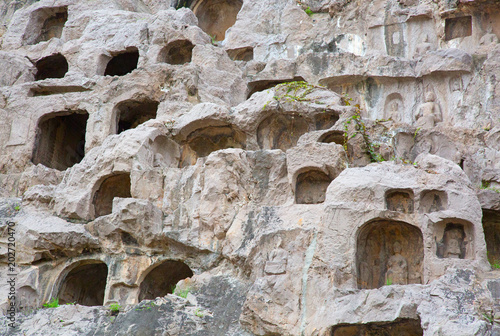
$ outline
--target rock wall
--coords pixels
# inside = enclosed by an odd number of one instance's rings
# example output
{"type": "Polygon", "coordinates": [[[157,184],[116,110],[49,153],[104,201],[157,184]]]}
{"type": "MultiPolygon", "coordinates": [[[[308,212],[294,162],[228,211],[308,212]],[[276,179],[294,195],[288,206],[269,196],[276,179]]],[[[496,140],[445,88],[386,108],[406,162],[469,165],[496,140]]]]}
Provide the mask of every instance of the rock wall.
{"type": "Polygon", "coordinates": [[[317,0],[66,0],[6,1],[0,4],[0,277],[0,307],[6,315],[0,319],[1,335],[386,335],[500,335],[500,92],[500,3],[490,0],[379,0],[375,1],[317,0]],[[60,307],[41,308],[56,299],[60,307]]]}

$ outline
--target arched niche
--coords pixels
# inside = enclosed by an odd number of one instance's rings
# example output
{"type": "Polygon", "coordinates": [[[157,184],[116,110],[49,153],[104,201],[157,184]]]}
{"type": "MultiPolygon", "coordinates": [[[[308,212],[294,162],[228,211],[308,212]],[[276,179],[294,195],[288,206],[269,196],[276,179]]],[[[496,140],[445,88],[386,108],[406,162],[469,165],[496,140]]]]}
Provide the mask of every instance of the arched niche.
{"type": "Polygon", "coordinates": [[[388,190],[385,196],[386,206],[387,210],[399,212],[409,214],[414,212],[414,201],[413,192],[410,190],[388,190]]]}
{"type": "Polygon", "coordinates": [[[383,119],[391,119],[395,121],[400,122],[404,121],[404,114],[403,116],[404,111],[403,96],[399,93],[395,92],[388,95],[385,102],[384,109],[384,114],[383,119]]]}
{"type": "Polygon", "coordinates": [[[460,16],[462,17],[449,18],[445,19],[445,42],[456,38],[466,37],[472,35],[472,16],[460,16]]]}
{"type": "MultiPolygon", "coordinates": [[[[192,132],[188,135],[182,148],[181,161],[181,167],[196,163],[197,158],[208,156],[211,153],[218,150],[230,148],[246,148],[246,135],[236,127],[232,125],[218,121],[214,122],[218,126],[211,126],[201,127],[192,132]]],[[[210,120],[206,123],[210,124],[210,120]]]]}
{"type": "Polygon", "coordinates": [[[281,114],[275,113],[262,121],[257,128],[257,140],[261,149],[280,149],[284,151],[296,145],[299,138],[304,134],[309,131],[310,126],[307,120],[298,114],[281,114]]]}
{"type": "Polygon", "coordinates": [[[129,100],[121,102],[115,106],[116,124],[117,134],[118,134],[129,129],[132,129],[145,122],[151,119],[155,119],[157,115],[157,111],[159,102],[148,99],[144,99],[140,100],[129,100]]]}
{"type": "Polygon", "coordinates": [[[482,222],[485,239],[486,243],[488,259],[491,265],[500,265],[500,211],[493,211],[483,210],[483,215],[482,222]]]}
{"type": "Polygon", "coordinates": [[[114,197],[127,198],[131,198],[131,182],[129,173],[119,173],[105,178],[100,184],[98,190],[94,193],[93,200],[93,204],[96,217],[107,215],[112,213],[112,206],[114,197]]]}
{"type": "Polygon", "coordinates": [[[423,336],[423,331],[421,324],[420,319],[398,319],[397,321],[391,322],[383,322],[359,324],[345,324],[332,327],[330,335],[333,336],[396,336],[423,336]]]}
{"type": "Polygon", "coordinates": [[[41,59],[37,61],[35,65],[37,70],[35,77],[36,80],[41,80],[49,78],[63,78],[68,70],[68,64],[66,58],[61,54],[56,54],[41,59]]]}
{"type": "Polygon", "coordinates": [[[184,262],[172,260],[167,260],[150,270],[144,278],[140,285],[139,297],[139,301],[146,300],[150,300],[167,295],[172,293],[178,281],[191,277],[193,274],[192,270],[184,262]]]}
{"type": "Polygon", "coordinates": [[[295,199],[297,204],[312,204],[323,203],[325,199],[327,189],[332,180],[329,176],[322,171],[318,169],[311,169],[301,173],[297,176],[295,190],[295,199]]]}
{"type": "Polygon", "coordinates": [[[158,61],[175,65],[180,65],[191,62],[192,56],[192,52],[194,45],[188,40],[177,40],[167,44],[160,52],[158,61]]]}
{"type": "Polygon", "coordinates": [[[90,260],[91,261],[79,262],[77,266],[72,268],[64,278],[61,283],[58,295],[59,300],[59,304],[75,303],[86,306],[99,306],[103,305],[108,272],[108,268],[106,264],[100,261],[90,260]]]}
{"type": "Polygon", "coordinates": [[[358,288],[363,289],[373,289],[388,285],[418,284],[422,283],[423,261],[423,237],[419,228],[404,222],[382,219],[367,223],[359,229],[357,237],[356,254],[356,260],[358,288]]]}
{"type": "Polygon", "coordinates": [[[448,207],[448,200],[446,191],[432,190],[426,190],[421,193],[419,209],[419,213],[428,213],[446,210],[448,207]]]}
{"type": "Polygon", "coordinates": [[[27,44],[36,44],[40,42],[47,41],[53,38],[61,38],[64,26],[68,18],[68,11],[66,6],[59,7],[49,7],[41,8],[33,12],[32,12],[29,23],[24,35],[26,45],[27,44]]]}
{"type": "Polygon", "coordinates": [[[325,112],[325,113],[316,114],[314,117],[314,122],[316,130],[325,130],[330,128],[335,125],[338,120],[339,120],[339,116],[335,113],[329,113],[325,112]]]}
{"type": "Polygon", "coordinates": [[[105,76],[122,76],[127,74],[131,72],[137,68],[139,57],[139,52],[137,48],[133,47],[126,50],[116,54],[108,61],[104,73],[105,76]]]}
{"type": "Polygon", "coordinates": [[[438,258],[463,259],[469,259],[473,258],[473,225],[466,221],[459,219],[448,219],[434,224],[434,237],[435,253],[438,258]]]}
{"type": "Polygon", "coordinates": [[[343,146],[345,143],[345,133],[341,131],[329,131],[331,132],[324,133],[318,140],[318,142],[327,143],[335,143],[343,146]]]}
{"type": "Polygon", "coordinates": [[[235,24],[238,12],[239,12],[243,4],[243,0],[200,0],[192,3],[191,7],[198,20],[198,26],[205,32],[218,42],[224,40],[226,31],[235,24]]]}
{"type": "Polygon", "coordinates": [[[88,112],[81,110],[75,111],[66,111],[49,114],[40,118],[36,131],[36,135],[32,159],[33,164],[42,164],[50,168],[61,170],[65,170],[75,164],[80,162],[84,157],[86,128],[88,117],[88,112]]]}

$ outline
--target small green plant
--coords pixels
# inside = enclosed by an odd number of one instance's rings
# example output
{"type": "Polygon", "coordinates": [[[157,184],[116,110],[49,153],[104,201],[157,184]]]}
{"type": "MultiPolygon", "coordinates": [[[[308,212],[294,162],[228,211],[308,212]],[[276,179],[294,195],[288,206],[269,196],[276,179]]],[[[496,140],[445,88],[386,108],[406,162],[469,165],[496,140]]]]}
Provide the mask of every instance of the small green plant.
{"type": "Polygon", "coordinates": [[[113,312],[120,311],[121,307],[122,308],[119,304],[115,303],[113,303],[109,305],[109,309],[113,312]]]}
{"type": "Polygon", "coordinates": [[[312,16],[313,13],[314,15],[314,12],[309,8],[311,7],[307,7],[305,10],[306,14],[309,14],[307,15],[312,16]]]}
{"type": "Polygon", "coordinates": [[[210,36],[212,45],[216,45],[217,47],[218,43],[218,42],[216,38],[216,35],[208,35],[210,36]]]}
{"type": "Polygon", "coordinates": [[[180,297],[186,299],[190,291],[189,288],[187,288],[183,290],[181,290],[176,294],[180,297]]]}
{"type": "Polygon", "coordinates": [[[371,140],[367,132],[365,123],[362,119],[361,114],[361,108],[359,104],[352,105],[352,98],[348,97],[347,93],[344,93],[343,101],[346,106],[355,106],[355,113],[344,122],[344,149],[348,154],[347,147],[348,140],[349,140],[359,134],[361,135],[365,144],[366,150],[370,157],[371,162],[380,162],[385,161],[381,154],[377,153],[374,149],[378,147],[371,140]],[[355,127],[355,131],[349,136],[349,125],[354,122],[355,127]]]}
{"type": "Polygon", "coordinates": [[[141,307],[134,309],[137,311],[146,310],[150,310],[157,305],[154,303],[156,302],[152,301],[151,302],[146,304],[141,307]]]}
{"type": "Polygon", "coordinates": [[[19,211],[21,208],[22,207],[18,204],[17,203],[14,207],[15,212],[16,211],[19,211]]]}
{"type": "Polygon", "coordinates": [[[77,303],[75,302],[70,302],[68,303],[64,304],[66,305],[74,305],[77,303]]]}
{"type": "Polygon", "coordinates": [[[495,192],[500,193],[500,189],[496,188],[491,186],[491,182],[489,181],[482,180],[480,187],[481,190],[490,190],[495,192]]]}
{"type": "Polygon", "coordinates": [[[389,286],[393,284],[392,280],[391,279],[387,279],[385,285],[389,286]]]}
{"type": "Polygon", "coordinates": [[[204,316],[204,315],[203,311],[199,308],[197,308],[194,312],[194,314],[198,317],[203,318],[204,316]]]}
{"type": "Polygon", "coordinates": [[[421,128],[420,127],[416,129],[414,133],[413,140],[415,141],[416,138],[418,133],[419,132],[421,128]]]}
{"type": "Polygon", "coordinates": [[[43,307],[46,308],[56,308],[60,306],[59,304],[59,300],[56,296],[56,298],[53,298],[49,301],[43,304],[43,307]]]}

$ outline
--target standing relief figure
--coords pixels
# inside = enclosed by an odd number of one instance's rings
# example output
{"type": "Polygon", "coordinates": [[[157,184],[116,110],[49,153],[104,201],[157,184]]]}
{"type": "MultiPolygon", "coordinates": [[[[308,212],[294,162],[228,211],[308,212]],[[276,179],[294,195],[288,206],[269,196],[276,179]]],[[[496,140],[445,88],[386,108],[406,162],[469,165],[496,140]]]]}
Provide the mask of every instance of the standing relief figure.
{"type": "Polygon", "coordinates": [[[442,116],[441,109],[438,103],[436,103],[436,97],[434,93],[428,90],[425,95],[425,102],[418,107],[416,117],[416,126],[420,128],[431,128],[435,126],[435,124],[442,121],[442,116]]]}
{"type": "Polygon", "coordinates": [[[408,284],[408,264],[406,259],[400,254],[402,249],[401,245],[398,241],[393,244],[393,250],[394,254],[389,258],[387,265],[387,270],[385,276],[386,284],[395,284],[404,285],[408,284]]]}

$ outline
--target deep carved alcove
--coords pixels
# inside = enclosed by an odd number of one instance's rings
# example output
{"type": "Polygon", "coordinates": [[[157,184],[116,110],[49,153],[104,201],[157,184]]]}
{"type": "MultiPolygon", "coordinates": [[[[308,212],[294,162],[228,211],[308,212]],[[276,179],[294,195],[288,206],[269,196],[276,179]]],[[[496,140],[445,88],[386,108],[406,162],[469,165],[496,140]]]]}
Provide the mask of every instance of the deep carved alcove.
{"type": "Polygon", "coordinates": [[[47,167],[62,170],[66,169],[81,161],[84,156],[86,127],[88,118],[87,111],[66,111],[48,115],[41,118],[38,124],[36,135],[32,161],[35,165],[41,163],[47,167]]]}
{"type": "Polygon", "coordinates": [[[420,200],[420,205],[419,209],[421,213],[429,213],[439,211],[446,210],[448,206],[447,194],[443,191],[433,190],[428,190],[422,192],[420,200]]]}
{"type": "Polygon", "coordinates": [[[386,193],[386,206],[388,210],[400,212],[410,214],[408,213],[413,213],[414,209],[413,192],[405,190],[391,190],[386,193]]]}
{"type": "Polygon", "coordinates": [[[254,56],[253,47],[244,47],[242,48],[227,50],[228,55],[232,60],[239,61],[243,61],[247,62],[253,60],[254,56]]]}
{"type": "Polygon", "coordinates": [[[130,48],[129,50],[119,53],[113,56],[109,61],[106,66],[104,74],[106,76],[122,76],[127,74],[131,72],[137,68],[138,61],[139,57],[139,53],[137,48],[130,48]]]}
{"type": "Polygon", "coordinates": [[[330,335],[333,336],[423,336],[423,330],[421,326],[420,320],[414,319],[401,319],[394,322],[389,322],[358,324],[348,324],[333,326],[330,335]]]}
{"type": "Polygon", "coordinates": [[[296,145],[299,138],[305,133],[309,131],[309,123],[304,118],[297,114],[281,114],[275,113],[262,121],[259,125],[257,131],[257,137],[258,143],[261,149],[280,149],[284,151],[296,145]]]}
{"type": "Polygon", "coordinates": [[[345,136],[344,132],[340,131],[331,131],[322,135],[318,140],[318,142],[327,143],[335,143],[343,146],[345,143],[345,136]]]}
{"type": "Polygon", "coordinates": [[[145,277],[140,286],[139,301],[146,300],[151,300],[172,293],[178,281],[193,276],[192,270],[184,263],[180,261],[168,260],[163,262],[158,266],[152,269],[145,277]]]}
{"type": "Polygon", "coordinates": [[[332,113],[322,113],[314,116],[314,121],[316,130],[325,130],[330,128],[335,125],[339,118],[338,114],[332,113]]]}
{"type": "Polygon", "coordinates": [[[464,37],[472,35],[472,16],[462,16],[464,17],[449,18],[445,20],[445,40],[448,41],[457,38],[464,37]]]}
{"type": "Polygon", "coordinates": [[[358,285],[359,289],[369,289],[378,288],[384,285],[398,284],[400,285],[416,283],[422,283],[423,257],[423,238],[420,229],[412,225],[402,222],[387,220],[377,220],[364,225],[359,231],[357,239],[356,262],[357,267],[358,285]]]}
{"type": "Polygon", "coordinates": [[[226,31],[235,24],[238,13],[242,7],[243,1],[239,0],[198,0],[191,7],[198,20],[198,26],[205,32],[218,42],[224,40],[226,31]]]}
{"type": "Polygon", "coordinates": [[[115,108],[115,112],[117,123],[116,129],[118,134],[126,130],[134,128],[148,120],[156,118],[159,103],[148,99],[142,100],[129,100],[119,103],[115,108]]]}
{"type": "Polygon", "coordinates": [[[36,80],[41,80],[49,78],[63,78],[68,70],[68,64],[66,58],[60,54],[56,54],[43,58],[36,62],[36,67],[37,71],[35,77],[36,80]]]}
{"type": "Polygon", "coordinates": [[[202,127],[192,132],[187,136],[185,145],[182,147],[181,162],[181,166],[184,166],[194,164],[199,157],[206,157],[211,153],[218,150],[230,148],[246,148],[246,137],[244,133],[228,123],[220,126],[214,126],[202,127]]]}
{"type": "Polygon", "coordinates": [[[297,77],[292,78],[294,79],[282,80],[262,80],[249,83],[248,86],[249,93],[247,97],[248,98],[250,98],[254,93],[263,91],[275,87],[276,85],[300,81],[305,82],[305,78],[299,76],[297,77]]]}
{"type": "Polygon", "coordinates": [[[98,189],[95,193],[93,197],[93,202],[95,213],[95,217],[98,217],[106,215],[111,214],[112,210],[112,204],[115,197],[127,198],[131,198],[131,182],[129,173],[120,173],[115,175],[108,177],[102,181],[98,189]]]}
{"type": "Polygon", "coordinates": [[[482,222],[486,244],[487,250],[488,259],[491,264],[500,264],[500,212],[494,211],[483,210],[483,215],[482,222]]]}
{"type": "Polygon", "coordinates": [[[25,43],[30,44],[36,44],[43,41],[47,41],[53,38],[61,38],[64,26],[68,18],[68,13],[66,5],[61,7],[41,8],[32,13],[26,30],[24,34],[25,43]]]}
{"type": "Polygon", "coordinates": [[[436,256],[440,258],[465,259],[472,258],[472,224],[469,223],[462,220],[447,220],[434,224],[434,239],[436,256]]]}
{"type": "Polygon", "coordinates": [[[312,169],[302,173],[298,175],[296,183],[295,194],[296,204],[312,204],[323,203],[325,199],[326,191],[328,187],[332,180],[328,175],[321,171],[316,169],[312,169]]]}
{"type": "Polygon", "coordinates": [[[180,65],[191,62],[192,56],[192,52],[194,45],[188,40],[177,40],[172,42],[171,42],[165,47],[161,51],[159,57],[159,61],[175,65],[180,65]]]}
{"type": "Polygon", "coordinates": [[[108,269],[106,264],[102,262],[94,262],[81,265],[76,267],[69,272],[64,279],[61,284],[58,296],[59,300],[59,304],[74,303],[86,306],[98,306],[103,305],[108,269]]]}

